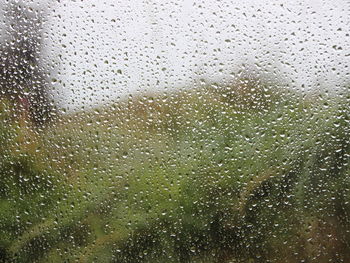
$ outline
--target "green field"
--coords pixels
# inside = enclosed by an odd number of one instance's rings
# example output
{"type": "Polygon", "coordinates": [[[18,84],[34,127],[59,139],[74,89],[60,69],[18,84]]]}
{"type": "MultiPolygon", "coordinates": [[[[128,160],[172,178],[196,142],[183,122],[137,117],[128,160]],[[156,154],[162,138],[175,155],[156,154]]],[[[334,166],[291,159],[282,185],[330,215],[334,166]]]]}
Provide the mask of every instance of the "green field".
{"type": "Polygon", "coordinates": [[[255,262],[297,263],[302,262],[350,262],[350,108],[348,94],[336,95],[315,92],[307,95],[249,81],[243,86],[204,85],[196,89],[131,96],[114,104],[85,112],[67,114],[60,116],[46,128],[37,129],[24,117],[17,117],[12,105],[5,99],[1,101],[0,126],[0,262],[7,262],[255,262]]]}

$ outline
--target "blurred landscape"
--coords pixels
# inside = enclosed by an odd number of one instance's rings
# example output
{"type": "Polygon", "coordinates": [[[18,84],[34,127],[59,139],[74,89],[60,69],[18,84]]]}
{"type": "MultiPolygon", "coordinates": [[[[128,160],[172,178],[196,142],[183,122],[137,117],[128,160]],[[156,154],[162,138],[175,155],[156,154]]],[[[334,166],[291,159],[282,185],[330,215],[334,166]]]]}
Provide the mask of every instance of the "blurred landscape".
{"type": "Polygon", "coordinates": [[[349,95],[337,96],[316,93],[307,97],[297,92],[285,91],[277,86],[266,85],[257,79],[244,79],[232,86],[224,87],[212,84],[167,94],[156,93],[145,96],[134,96],[104,108],[95,109],[88,112],[63,115],[45,128],[36,128],[31,121],[13,117],[10,102],[3,99],[1,103],[1,148],[0,259],[5,262],[287,262],[349,262],[350,223],[349,130],[349,95]]]}
{"type": "MultiPolygon", "coordinates": [[[[346,8],[321,8],[315,1],[302,16],[297,5],[272,4],[265,10],[261,0],[241,13],[237,0],[227,9],[208,1],[206,11],[201,5],[181,3],[187,12],[170,4],[161,10],[149,1],[120,7],[108,1],[85,9],[74,1],[57,6],[38,7],[43,1],[26,2],[19,0],[2,2],[3,28],[1,32],[0,65],[0,262],[180,262],[303,263],[350,262],[350,86],[345,85],[349,76],[345,32],[346,19],[337,15],[346,13],[346,8]],[[129,9],[142,10],[137,20],[131,16],[125,18],[126,29],[115,25],[117,15],[129,9]],[[282,33],[278,33],[277,18],[270,18],[270,10],[279,10],[281,17],[282,33]],[[174,10],[169,24],[156,22],[169,10],[174,10]],[[116,31],[124,44],[114,51],[109,48],[118,42],[116,31]],[[92,26],[88,31],[73,29],[85,24],[92,26]],[[167,30],[178,39],[171,39],[160,33],[167,30]],[[128,42],[139,43],[132,54],[128,42]],[[45,48],[53,50],[54,55],[45,57],[45,48]],[[305,14],[315,15],[313,24],[305,14]],[[49,33],[49,23],[58,33],[49,33]],[[256,25],[255,19],[260,11],[262,16],[256,25]],[[102,42],[101,46],[93,44],[96,39],[102,42]],[[126,30],[135,26],[141,31],[126,30]],[[302,19],[288,23],[296,16],[302,19]],[[52,43],[46,42],[51,34],[52,43]],[[49,21],[49,11],[54,19],[49,21]]],[[[337,5],[329,0],[325,6],[337,5]]]]}

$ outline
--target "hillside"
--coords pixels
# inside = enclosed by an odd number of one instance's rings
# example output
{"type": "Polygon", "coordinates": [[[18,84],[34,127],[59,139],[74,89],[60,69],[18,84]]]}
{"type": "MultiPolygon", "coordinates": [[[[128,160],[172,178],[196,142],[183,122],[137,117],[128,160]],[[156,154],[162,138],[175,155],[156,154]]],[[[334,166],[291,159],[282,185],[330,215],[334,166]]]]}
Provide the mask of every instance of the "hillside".
{"type": "Polygon", "coordinates": [[[54,124],[42,131],[35,130],[28,121],[12,117],[9,104],[3,100],[1,111],[1,146],[0,181],[4,186],[0,192],[0,260],[12,262],[143,262],[302,262],[350,262],[349,234],[350,192],[349,165],[350,149],[349,102],[344,98],[325,94],[306,97],[301,94],[262,84],[258,81],[247,80],[241,85],[223,87],[213,84],[194,89],[135,96],[91,111],[63,115],[54,124]]]}

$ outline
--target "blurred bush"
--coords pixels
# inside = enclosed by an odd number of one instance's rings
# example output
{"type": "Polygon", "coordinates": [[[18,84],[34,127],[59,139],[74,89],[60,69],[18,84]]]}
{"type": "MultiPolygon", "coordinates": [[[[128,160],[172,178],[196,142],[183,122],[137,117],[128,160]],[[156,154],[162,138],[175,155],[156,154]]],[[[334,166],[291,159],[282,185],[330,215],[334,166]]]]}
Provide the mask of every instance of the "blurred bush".
{"type": "Polygon", "coordinates": [[[214,84],[195,89],[163,94],[135,96],[106,107],[64,116],[53,126],[39,132],[28,120],[24,126],[20,119],[11,117],[9,102],[1,101],[1,155],[0,178],[2,185],[0,207],[0,257],[2,261],[17,262],[197,262],[350,262],[349,209],[349,103],[345,98],[329,95],[316,95],[311,100],[296,92],[287,91],[254,80],[243,80],[241,86],[237,84],[226,87],[214,84]]]}

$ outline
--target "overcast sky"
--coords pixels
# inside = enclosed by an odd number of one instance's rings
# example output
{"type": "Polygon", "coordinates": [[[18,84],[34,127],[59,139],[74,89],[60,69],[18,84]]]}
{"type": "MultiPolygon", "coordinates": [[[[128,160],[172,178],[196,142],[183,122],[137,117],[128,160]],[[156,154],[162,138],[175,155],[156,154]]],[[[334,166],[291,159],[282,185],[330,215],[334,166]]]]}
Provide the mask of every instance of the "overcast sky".
{"type": "Polygon", "coordinates": [[[194,80],[201,78],[209,80],[229,80],[236,76],[243,64],[252,70],[280,78],[291,83],[296,88],[315,89],[318,85],[337,88],[350,80],[349,72],[350,58],[350,0],[308,0],[300,1],[246,0],[226,0],[220,1],[206,0],[144,1],[86,0],[82,1],[62,0],[58,2],[50,1],[35,1],[34,5],[46,3],[48,7],[46,11],[47,25],[43,57],[44,61],[56,62],[53,78],[59,80],[53,82],[57,101],[63,106],[72,109],[77,109],[108,102],[129,93],[158,89],[162,90],[177,87],[191,86],[194,80]]]}

